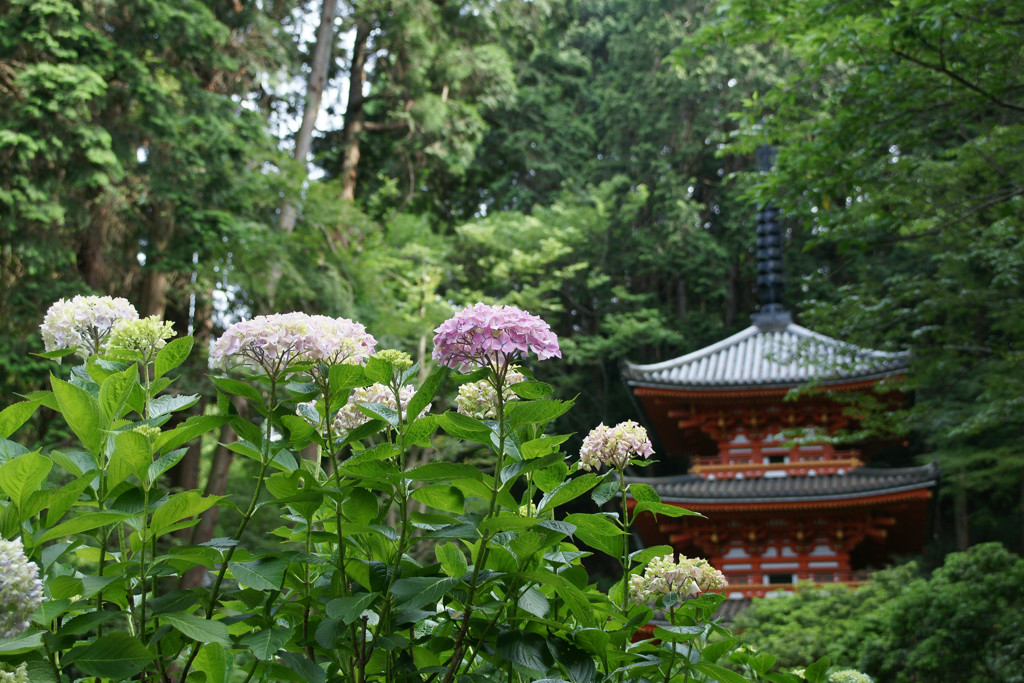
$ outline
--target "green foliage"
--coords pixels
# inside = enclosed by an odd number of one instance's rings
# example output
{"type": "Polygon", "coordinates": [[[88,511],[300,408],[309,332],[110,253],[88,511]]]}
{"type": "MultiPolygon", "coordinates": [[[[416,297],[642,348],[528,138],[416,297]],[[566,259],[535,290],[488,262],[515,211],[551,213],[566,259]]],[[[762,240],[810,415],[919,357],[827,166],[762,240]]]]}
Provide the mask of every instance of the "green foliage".
{"type": "Polygon", "coordinates": [[[870,347],[913,351],[907,388],[915,393],[915,407],[896,416],[899,429],[916,433],[953,476],[947,479],[973,501],[961,517],[970,512],[974,535],[1018,543],[1020,523],[1004,513],[1014,507],[1024,514],[1019,490],[1024,454],[1021,448],[1019,399],[1022,382],[1020,350],[1021,290],[1024,154],[1018,141],[1024,131],[1024,108],[1020,104],[1022,60],[1019,44],[1020,7],[969,0],[919,0],[903,3],[766,3],[731,0],[721,5],[719,20],[703,32],[702,45],[774,44],[791,52],[801,65],[786,81],[747,100],[738,114],[741,125],[728,150],[738,154],[766,141],[779,145],[776,172],[752,178],[755,198],[779,203],[797,233],[808,236],[814,265],[804,265],[798,275],[807,296],[804,319],[822,331],[870,347]]]}
{"type": "Polygon", "coordinates": [[[807,586],[791,596],[759,600],[736,618],[736,629],[749,644],[774,654],[784,670],[823,656],[866,672],[880,681],[960,681],[1019,680],[1018,662],[1024,643],[1019,627],[1022,602],[1020,587],[1024,578],[1024,560],[992,542],[972,547],[968,552],[948,554],[943,565],[927,576],[918,576],[914,564],[876,572],[868,583],[858,588],[807,586]]]}
{"type": "MultiPolygon", "coordinates": [[[[652,597],[655,605],[635,604],[627,592],[627,579],[664,548],[629,553],[631,524],[624,478],[577,472],[575,461],[559,449],[568,437],[545,432],[573,403],[551,398],[552,387],[532,379],[514,400],[497,399],[493,421],[425,410],[436,401],[449,371],[436,369],[423,378],[397,354],[372,357],[363,365],[296,364],[240,379],[216,377],[219,412],[174,421],[196,398],[164,394],[193,347],[192,338],[181,338],[125,364],[124,349],[73,368],[68,381],[52,377],[51,390],[0,414],[8,434],[45,403],[57,413],[78,440],[64,449],[9,449],[0,464],[0,534],[20,537],[40,571],[45,599],[26,632],[0,641],[4,664],[33,666],[33,680],[183,680],[410,681],[647,680],[736,682],[748,679],[717,664],[738,642],[709,620],[724,597],[710,592],[688,600],[673,592],[652,597]],[[229,422],[235,433],[227,446],[246,458],[244,495],[220,496],[169,487],[161,477],[190,444],[229,422]],[[388,388],[395,405],[360,404],[364,424],[340,434],[333,416],[354,389],[376,381],[388,388]],[[474,441],[489,451],[491,469],[441,459],[439,427],[453,439],[474,441]],[[613,481],[623,513],[565,514],[563,507],[613,481]],[[179,533],[218,508],[238,524],[235,532],[198,545],[179,533]],[[581,561],[591,553],[608,554],[622,567],[622,578],[608,594],[592,583],[581,561]],[[664,610],[669,623],[650,640],[639,630],[655,616],[651,606],[664,610]],[[211,574],[206,585],[182,584],[178,577],[199,570],[211,574]],[[409,381],[417,389],[404,405],[398,398],[409,381]],[[251,419],[238,411],[248,403],[251,419]]],[[[652,488],[635,489],[641,509],[686,514],[662,503],[652,488]]],[[[769,676],[770,663],[751,670],[754,681],[769,676]]]]}

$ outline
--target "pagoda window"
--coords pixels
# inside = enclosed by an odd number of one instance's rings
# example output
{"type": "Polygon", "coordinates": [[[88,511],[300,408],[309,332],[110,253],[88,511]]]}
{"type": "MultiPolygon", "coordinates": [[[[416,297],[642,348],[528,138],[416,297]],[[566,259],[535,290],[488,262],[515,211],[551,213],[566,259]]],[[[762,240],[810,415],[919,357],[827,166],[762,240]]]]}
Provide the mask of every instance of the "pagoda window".
{"type": "Polygon", "coordinates": [[[794,574],[773,573],[765,575],[765,583],[769,585],[789,585],[795,583],[796,579],[794,574]]]}
{"type": "Polygon", "coordinates": [[[836,553],[829,545],[825,544],[817,544],[809,554],[811,556],[832,556],[836,553]]]}
{"type": "Polygon", "coordinates": [[[728,550],[723,556],[723,558],[749,558],[750,556],[743,547],[739,546],[731,546],[728,550]]]}
{"type": "Polygon", "coordinates": [[[766,459],[768,464],[784,464],[789,462],[789,455],[769,455],[766,459]]]}
{"type": "Polygon", "coordinates": [[[808,563],[808,568],[817,569],[830,569],[828,568],[838,569],[840,564],[836,561],[815,561],[808,563]]]}

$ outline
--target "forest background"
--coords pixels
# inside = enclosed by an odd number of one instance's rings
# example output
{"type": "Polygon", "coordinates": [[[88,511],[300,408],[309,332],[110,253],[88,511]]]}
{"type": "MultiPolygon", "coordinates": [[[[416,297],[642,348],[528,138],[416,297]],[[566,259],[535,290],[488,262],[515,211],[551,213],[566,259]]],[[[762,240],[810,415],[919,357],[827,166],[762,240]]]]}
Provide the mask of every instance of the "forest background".
{"type": "MultiPolygon", "coordinates": [[[[424,357],[432,330],[455,309],[478,300],[514,304],[552,323],[566,356],[553,381],[564,395],[580,395],[568,432],[637,416],[618,374],[621,361],[654,362],[700,348],[744,327],[755,308],[754,222],[757,210],[771,199],[786,216],[788,306],[808,328],[864,346],[913,354],[905,389],[914,401],[875,426],[905,444],[892,463],[938,459],[943,468],[936,553],[990,539],[1024,550],[1024,398],[1024,7],[978,0],[796,3],[593,0],[391,0],[296,2],[225,0],[4,0],[0,2],[0,288],[0,375],[6,403],[43,386],[53,363],[25,355],[42,349],[37,326],[51,301],[85,292],[126,296],[145,315],[162,315],[204,348],[233,318],[295,310],[354,318],[383,343],[424,357]],[[763,142],[778,146],[776,169],[768,175],[755,171],[752,152],[763,142]]],[[[233,453],[212,442],[194,447],[172,474],[177,485],[223,492],[233,453]]],[[[65,437],[63,422],[44,412],[30,424],[27,439],[53,443],[65,437]]],[[[178,389],[212,397],[202,353],[178,389]]]]}

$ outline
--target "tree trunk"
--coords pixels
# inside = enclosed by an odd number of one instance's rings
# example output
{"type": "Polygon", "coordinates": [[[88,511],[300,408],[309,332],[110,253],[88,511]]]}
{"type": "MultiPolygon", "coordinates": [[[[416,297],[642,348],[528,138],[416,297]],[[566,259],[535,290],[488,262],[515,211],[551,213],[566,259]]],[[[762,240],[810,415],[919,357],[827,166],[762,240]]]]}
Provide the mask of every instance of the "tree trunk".
{"type": "MultiPolygon", "coordinates": [[[[311,149],[314,128],[320,109],[323,95],[327,82],[331,52],[334,40],[334,23],[337,5],[337,0],[323,0],[307,87],[302,121],[296,136],[293,158],[301,164],[305,180],[307,159],[311,149]]],[[[297,208],[287,199],[282,207],[279,226],[281,231],[288,236],[294,231],[297,221],[297,208]]],[[[270,311],[274,311],[277,286],[282,274],[282,268],[276,263],[271,266],[267,282],[267,306],[270,311]]]]}
{"type": "Polygon", "coordinates": [[[354,200],[360,152],[360,141],[364,126],[363,87],[366,80],[365,66],[368,53],[368,43],[372,25],[361,19],[356,21],[356,32],[349,78],[349,85],[343,133],[343,141],[344,149],[340,176],[342,184],[341,196],[343,200],[354,200]]]}

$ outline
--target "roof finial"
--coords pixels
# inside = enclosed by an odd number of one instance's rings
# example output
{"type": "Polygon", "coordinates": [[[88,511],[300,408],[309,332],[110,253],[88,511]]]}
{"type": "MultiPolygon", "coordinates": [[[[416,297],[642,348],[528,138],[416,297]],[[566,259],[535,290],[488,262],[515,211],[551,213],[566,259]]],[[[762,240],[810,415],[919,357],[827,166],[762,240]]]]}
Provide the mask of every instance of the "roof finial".
{"type": "MultiPolygon", "coordinates": [[[[783,305],[784,283],[784,268],[782,228],[779,220],[780,210],[769,200],[757,214],[757,295],[761,310],[753,316],[754,324],[763,329],[784,328],[793,320],[783,305]]],[[[773,166],[776,153],[774,146],[765,144],[756,149],[755,159],[759,172],[769,172],[773,166]]]]}

